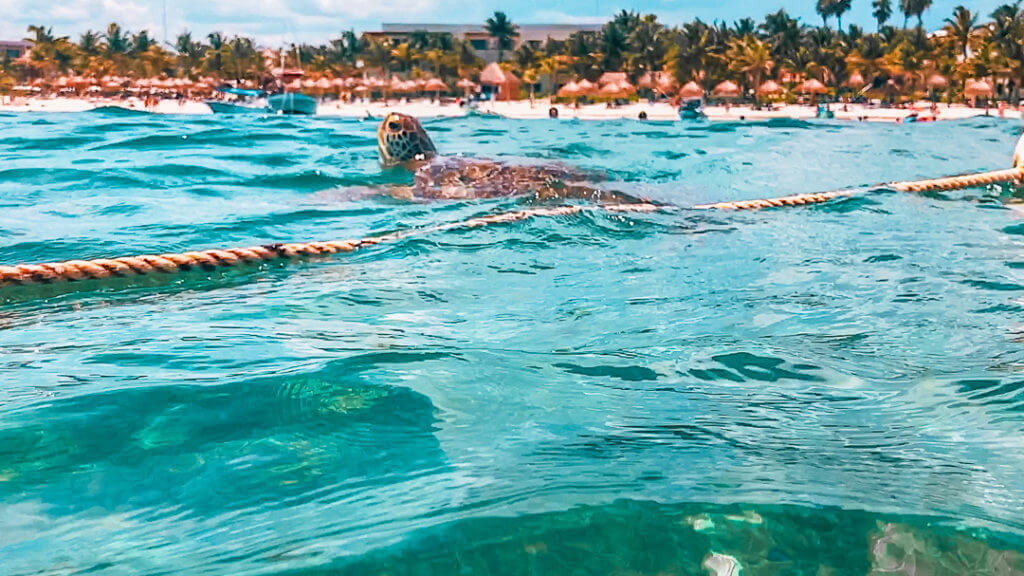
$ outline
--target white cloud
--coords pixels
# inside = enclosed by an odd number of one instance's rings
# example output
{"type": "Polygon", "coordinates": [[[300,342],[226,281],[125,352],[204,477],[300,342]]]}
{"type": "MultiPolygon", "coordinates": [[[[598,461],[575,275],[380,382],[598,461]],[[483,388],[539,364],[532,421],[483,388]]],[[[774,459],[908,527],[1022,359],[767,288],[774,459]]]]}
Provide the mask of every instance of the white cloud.
{"type": "Polygon", "coordinates": [[[529,20],[533,22],[551,24],[602,24],[608,22],[612,15],[588,16],[573,15],[561,11],[551,10],[539,10],[535,12],[529,20]]]}

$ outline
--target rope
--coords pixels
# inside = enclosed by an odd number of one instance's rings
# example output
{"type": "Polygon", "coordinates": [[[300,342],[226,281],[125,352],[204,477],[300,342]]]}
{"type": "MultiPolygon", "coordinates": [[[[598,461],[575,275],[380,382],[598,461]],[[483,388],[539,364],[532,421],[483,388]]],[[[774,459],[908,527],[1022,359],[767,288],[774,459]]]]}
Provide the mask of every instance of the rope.
{"type": "Polygon", "coordinates": [[[459,228],[473,228],[493,224],[514,222],[536,217],[548,217],[578,214],[585,211],[602,210],[610,212],[656,212],[665,207],[642,203],[599,206],[563,206],[552,208],[536,208],[490,215],[442,225],[361,239],[277,244],[271,244],[241,248],[215,249],[155,255],[142,255],[109,259],[75,260],[53,263],[0,266],[0,287],[25,284],[46,284],[56,282],[123,277],[156,273],[173,273],[195,269],[212,270],[223,267],[285,259],[297,259],[327,256],[396,240],[414,235],[459,228]]]}
{"type": "MultiPolygon", "coordinates": [[[[919,181],[893,182],[880,186],[898,191],[909,192],[944,191],[989,185],[997,183],[1024,181],[1024,166],[1009,169],[919,181]]],[[[752,210],[776,207],[802,205],[827,202],[836,198],[853,194],[853,190],[793,195],[774,198],[737,201],[698,205],[693,208],[700,209],[727,210],[752,210]]]]}
{"type": "Polygon", "coordinates": [[[1019,183],[1024,180],[1024,167],[1018,166],[1010,169],[973,174],[927,180],[890,183],[888,187],[898,191],[910,192],[943,191],[990,185],[995,183],[1014,182],[1019,183]]]}
{"type": "Polygon", "coordinates": [[[851,193],[842,191],[794,195],[772,198],[737,201],[698,205],[693,208],[711,210],[752,210],[776,207],[802,205],[826,202],[836,198],[851,193]]]}
{"type": "MultiPolygon", "coordinates": [[[[297,243],[270,244],[243,248],[214,249],[171,254],[130,256],[110,259],[76,260],[53,263],[0,266],[0,288],[13,285],[47,283],[163,273],[173,273],[195,269],[210,270],[242,264],[286,259],[290,260],[326,256],[432,232],[462,228],[473,228],[494,224],[515,222],[533,218],[572,215],[590,211],[649,213],[675,208],[646,203],[590,206],[569,205],[551,208],[534,208],[473,218],[459,222],[359,239],[297,243]]],[[[886,187],[900,191],[914,192],[959,189],[1005,182],[1024,182],[1024,166],[1005,170],[928,180],[890,183],[886,187]]],[[[727,202],[699,205],[693,208],[707,210],[749,210],[822,203],[849,194],[853,191],[835,191],[815,194],[801,194],[773,198],[727,202]]]]}

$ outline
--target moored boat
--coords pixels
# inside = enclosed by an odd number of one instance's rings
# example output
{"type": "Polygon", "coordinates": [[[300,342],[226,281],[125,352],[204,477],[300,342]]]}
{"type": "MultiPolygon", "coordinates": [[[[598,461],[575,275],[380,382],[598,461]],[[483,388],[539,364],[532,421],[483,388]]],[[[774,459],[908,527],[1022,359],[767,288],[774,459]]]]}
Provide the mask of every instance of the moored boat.
{"type": "Polygon", "coordinates": [[[233,101],[210,99],[205,102],[215,114],[237,114],[268,113],[270,109],[262,91],[236,88],[228,86],[218,87],[216,91],[238,97],[233,101]]]}
{"type": "Polygon", "coordinates": [[[317,101],[313,98],[304,94],[295,92],[285,92],[283,93],[271,95],[267,100],[268,106],[274,113],[287,114],[312,115],[316,113],[317,107],[317,101]]]}

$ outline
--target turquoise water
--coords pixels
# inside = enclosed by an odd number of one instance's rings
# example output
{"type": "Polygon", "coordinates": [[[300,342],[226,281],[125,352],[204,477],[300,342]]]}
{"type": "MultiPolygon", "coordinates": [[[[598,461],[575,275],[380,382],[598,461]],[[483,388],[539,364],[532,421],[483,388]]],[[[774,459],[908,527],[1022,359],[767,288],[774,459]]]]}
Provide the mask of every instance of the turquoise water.
{"type": "MultiPolygon", "coordinates": [[[[1024,222],[1009,189],[973,189],[941,194],[874,193],[815,207],[736,213],[588,214],[426,235],[321,262],[179,276],[129,284],[116,281],[0,291],[0,574],[534,574],[725,574],[1015,574],[1024,572],[1024,222]]],[[[175,117],[103,113],[0,116],[0,263],[35,262],[297,240],[348,238],[446,222],[527,205],[527,199],[417,203],[362,194],[363,187],[406,183],[401,173],[382,173],[376,163],[373,123],[332,119],[175,117]]],[[[1007,166],[1020,126],[988,119],[907,126],[827,123],[698,124],[527,122],[474,118],[425,122],[442,152],[527,161],[555,160],[607,173],[619,190],[679,205],[806,192],[1007,166]]]]}

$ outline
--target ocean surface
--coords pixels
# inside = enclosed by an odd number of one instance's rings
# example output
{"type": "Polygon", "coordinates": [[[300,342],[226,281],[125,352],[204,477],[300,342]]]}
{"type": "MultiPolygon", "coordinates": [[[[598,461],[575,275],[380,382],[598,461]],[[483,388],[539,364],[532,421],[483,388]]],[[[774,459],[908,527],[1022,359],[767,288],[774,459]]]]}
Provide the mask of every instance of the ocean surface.
{"type": "MultiPolygon", "coordinates": [[[[323,261],[161,277],[0,290],[0,575],[311,575],[1022,574],[1024,566],[1024,217],[1012,204],[1022,195],[1004,187],[913,195],[869,188],[874,183],[1007,167],[1020,125],[993,119],[914,125],[783,122],[740,124],[538,121],[467,118],[423,122],[442,152],[523,162],[560,162],[608,175],[607,187],[677,206],[865,186],[859,195],[824,205],[752,212],[591,213],[428,234],[323,261]]],[[[0,263],[39,262],[306,240],[357,238],[536,205],[528,198],[416,203],[376,192],[411,180],[377,166],[374,122],[323,118],[183,117],[103,112],[0,116],[0,263]]]]}

